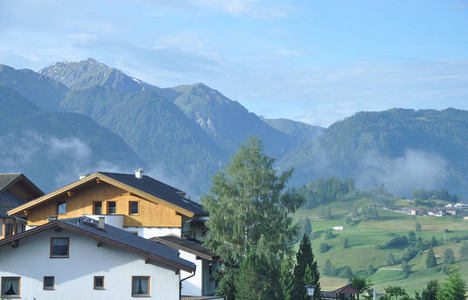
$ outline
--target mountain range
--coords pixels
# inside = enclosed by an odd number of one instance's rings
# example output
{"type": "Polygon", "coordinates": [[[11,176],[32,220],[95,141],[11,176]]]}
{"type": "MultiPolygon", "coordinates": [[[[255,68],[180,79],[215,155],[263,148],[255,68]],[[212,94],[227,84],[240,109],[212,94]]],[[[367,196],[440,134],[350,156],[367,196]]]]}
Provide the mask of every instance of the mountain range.
{"type": "Polygon", "coordinates": [[[142,167],[150,174],[195,195],[208,191],[211,176],[223,165],[236,150],[239,143],[253,135],[263,140],[266,153],[276,158],[278,169],[296,168],[291,184],[302,185],[318,178],[328,176],[351,177],[365,187],[384,183],[391,191],[407,194],[416,188],[433,189],[447,187],[452,192],[468,195],[468,176],[467,172],[468,144],[467,132],[468,112],[454,109],[447,109],[442,111],[397,109],[381,112],[362,112],[324,128],[285,119],[265,119],[249,111],[238,102],[229,99],[217,91],[201,83],[162,88],[144,82],[90,58],[85,61],[55,63],[37,72],[29,70],[17,70],[0,64],[0,130],[1,172],[23,172],[47,192],[78,178],[78,173],[88,173],[108,170],[126,172],[142,167]]]}

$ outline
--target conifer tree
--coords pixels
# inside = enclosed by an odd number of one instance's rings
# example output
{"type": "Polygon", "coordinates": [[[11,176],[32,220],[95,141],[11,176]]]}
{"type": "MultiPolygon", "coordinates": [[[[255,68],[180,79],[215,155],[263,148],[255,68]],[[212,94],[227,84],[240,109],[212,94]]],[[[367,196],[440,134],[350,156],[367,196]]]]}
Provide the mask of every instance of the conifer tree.
{"type": "Polygon", "coordinates": [[[298,251],[296,255],[296,265],[294,269],[294,282],[293,299],[299,300],[302,299],[306,299],[307,295],[305,287],[307,285],[314,285],[315,289],[313,299],[320,299],[321,292],[320,291],[320,275],[317,269],[317,263],[315,260],[310,241],[308,237],[304,235],[300,243],[298,251]]]}
{"type": "Polygon", "coordinates": [[[426,261],[426,266],[427,268],[431,268],[437,265],[437,263],[434,252],[432,246],[428,249],[427,255],[425,263],[426,261]]]}

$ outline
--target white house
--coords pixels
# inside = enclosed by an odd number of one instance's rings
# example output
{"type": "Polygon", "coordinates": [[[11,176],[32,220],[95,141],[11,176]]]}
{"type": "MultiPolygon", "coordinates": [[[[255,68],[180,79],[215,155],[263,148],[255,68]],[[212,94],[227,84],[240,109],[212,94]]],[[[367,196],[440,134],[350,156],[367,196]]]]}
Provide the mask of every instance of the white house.
{"type": "MultiPolygon", "coordinates": [[[[105,223],[145,238],[159,237],[174,234],[186,240],[192,240],[202,248],[200,241],[207,231],[205,224],[208,214],[204,210],[202,205],[186,198],[184,192],[144,174],[141,169],[132,174],[127,174],[104,172],[98,172],[82,177],[78,180],[55,191],[23,204],[8,211],[8,216],[27,217],[27,228],[33,228],[47,223],[50,216],[56,216],[59,220],[85,216],[96,220],[101,217],[105,218],[105,223]]],[[[180,252],[188,259],[197,265],[197,271],[191,278],[184,280],[190,274],[183,273],[179,279],[183,280],[182,295],[201,296],[213,295],[215,291],[214,281],[209,270],[217,269],[219,264],[218,259],[211,261],[205,259],[199,260],[200,256],[180,252]]]]}
{"type": "Polygon", "coordinates": [[[95,221],[85,217],[56,220],[4,239],[0,241],[0,259],[1,297],[6,298],[62,300],[85,299],[132,299],[144,297],[149,299],[172,300],[180,300],[180,289],[179,276],[181,270],[191,273],[195,272],[195,265],[179,257],[177,250],[151,241],[104,223],[103,220],[95,221]]]}
{"type": "Polygon", "coordinates": [[[198,242],[194,240],[183,239],[175,235],[167,235],[169,236],[155,237],[149,239],[159,243],[180,250],[180,257],[195,263],[196,267],[196,273],[191,275],[190,273],[181,270],[181,277],[186,279],[181,283],[182,285],[182,295],[186,296],[190,295],[195,296],[214,295],[216,291],[215,281],[211,275],[215,272],[219,270],[219,257],[214,253],[209,251],[198,242]]]}

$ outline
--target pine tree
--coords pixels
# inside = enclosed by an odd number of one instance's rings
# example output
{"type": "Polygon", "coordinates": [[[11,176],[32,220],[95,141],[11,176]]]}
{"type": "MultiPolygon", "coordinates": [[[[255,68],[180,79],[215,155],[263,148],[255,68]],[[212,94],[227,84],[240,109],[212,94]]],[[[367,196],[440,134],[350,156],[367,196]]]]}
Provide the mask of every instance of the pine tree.
{"type": "Polygon", "coordinates": [[[304,235],[300,243],[298,251],[296,255],[296,265],[294,269],[294,282],[293,299],[298,300],[302,299],[306,299],[307,295],[305,287],[307,285],[315,285],[314,298],[312,299],[320,299],[321,292],[320,291],[320,275],[317,269],[317,263],[315,260],[310,241],[308,237],[304,235]]]}
{"type": "Polygon", "coordinates": [[[434,252],[432,246],[428,249],[426,261],[426,266],[427,268],[431,268],[437,265],[437,263],[434,252]]]}

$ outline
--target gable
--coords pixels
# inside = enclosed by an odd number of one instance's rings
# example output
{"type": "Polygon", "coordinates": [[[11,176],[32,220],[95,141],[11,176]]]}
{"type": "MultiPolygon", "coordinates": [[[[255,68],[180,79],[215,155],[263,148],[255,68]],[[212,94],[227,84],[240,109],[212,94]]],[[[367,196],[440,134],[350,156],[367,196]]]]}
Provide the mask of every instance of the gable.
{"type": "MultiPolygon", "coordinates": [[[[158,205],[164,206],[175,211],[178,214],[184,215],[188,217],[192,217],[198,214],[204,213],[203,209],[201,205],[183,197],[179,192],[180,191],[147,176],[144,176],[141,182],[136,179],[131,178],[132,175],[111,173],[95,173],[82,179],[51,193],[9,211],[9,215],[20,215],[33,210],[53,200],[58,201],[57,199],[66,196],[72,197],[83,190],[89,188],[91,183],[97,183],[95,184],[105,183],[125,191],[130,195],[158,205]],[[157,188],[161,188],[160,192],[157,188]]],[[[45,210],[49,213],[53,212],[50,207],[45,210]]]]}

